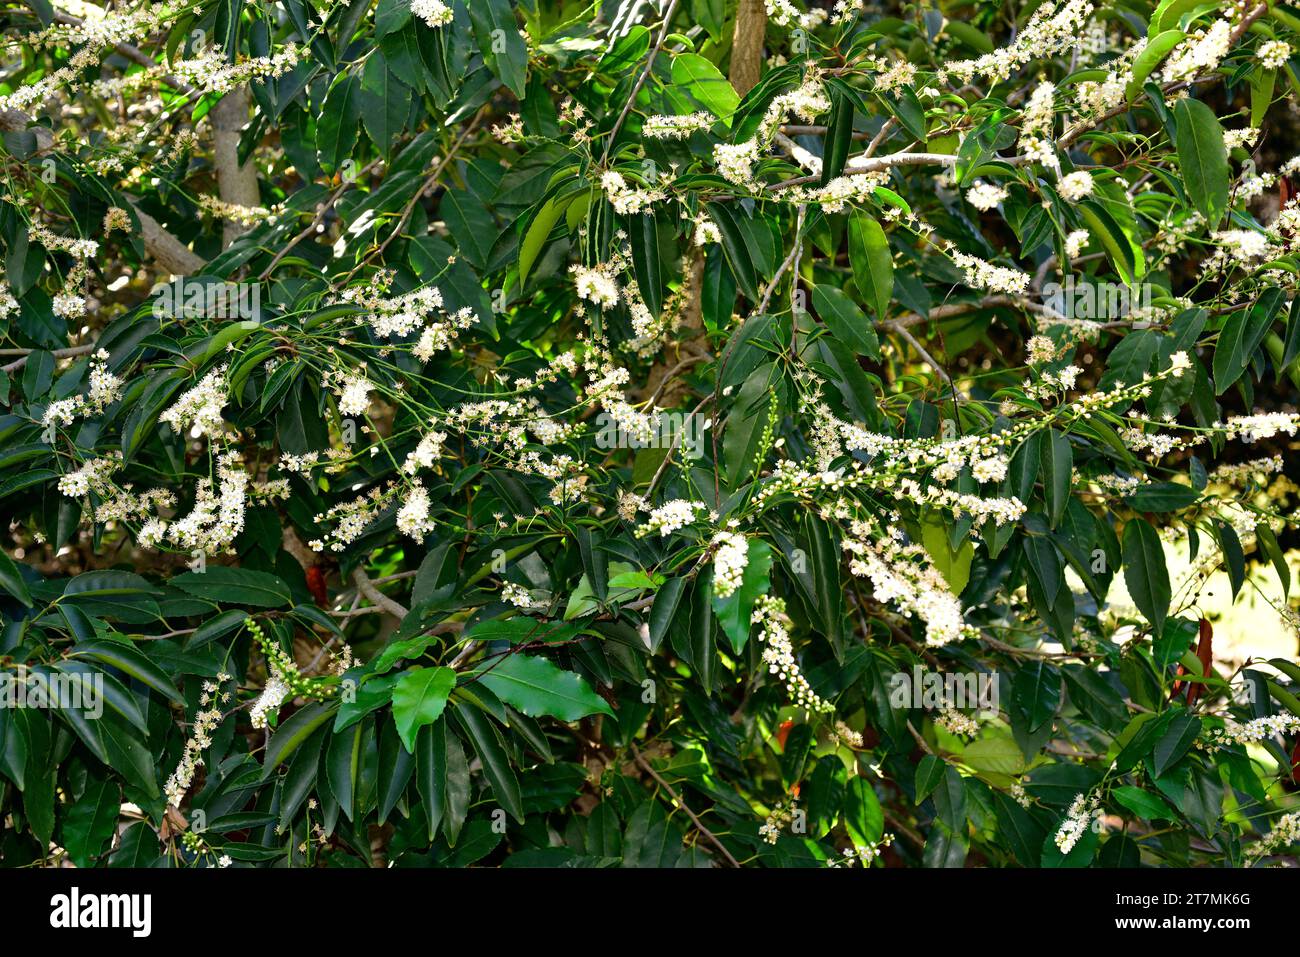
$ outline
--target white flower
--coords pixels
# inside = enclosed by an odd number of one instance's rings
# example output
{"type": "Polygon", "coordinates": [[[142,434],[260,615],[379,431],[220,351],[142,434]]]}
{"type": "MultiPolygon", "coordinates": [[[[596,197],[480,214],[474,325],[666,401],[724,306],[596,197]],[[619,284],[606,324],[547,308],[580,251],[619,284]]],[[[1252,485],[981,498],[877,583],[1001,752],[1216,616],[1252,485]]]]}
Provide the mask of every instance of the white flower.
{"type": "Polygon", "coordinates": [[[225,427],[221,411],[230,399],[223,383],[228,368],[222,366],[209,373],[194,387],[182,394],[175,404],[160,416],[160,420],[169,424],[178,432],[184,432],[187,426],[196,437],[207,436],[215,439],[223,434],[225,427]]]}
{"type": "Polygon", "coordinates": [[[405,500],[396,517],[396,524],[399,531],[421,543],[426,535],[434,529],[434,524],[429,518],[430,502],[428,491],[421,485],[417,484],[411,487],[405,500]]]}
{"type": "Polygon", "coordinates": [[[454,17],[454,11],[442,0],[411,0],[410,7],[413,14],[421,19],[429,26],[433,28],[441,27],[451,23],[454,17]]]}
{"type": "Polygon", "coordinates": [[[1092,175],[1086,171],[1075,171],[1062,178],[1059,184],[1060,195],[1069,202],[1076,203],[1092,193],[1094,184],[1092,175]]]}
{"type": "Polygon", "coordinates": [[[1084,229],[1070,231],[1066,238],[1066,252],[1069,257],[1078,257],[1086,246],[1090,238],[1090,234],[1088,230],[1084,229]]]}
{"type": "Polygon", "coordinates": [[[983,483],[994,482],[999,482],[1006,476],[1008,461],[1005,456],[991,456],[985,458],[981,458],[972,465],[972,474],[976,481],[983,483]]]}
{"type": "Polygon", "coordinates": [[[1057,346],[1051,339],[1045,336],[1037,335],[1030,338],[1026,344],[1029,365],[1036,365],[1053,361],[1057,354],[1057,346]]]}
{"type": "Polygon", "coordinates": [[[529,610],[545,606],[545,603],[536,601],[528,590],[514,582],[505,582],[502,588],[502,599],[507,602],[523,610],[529,610]]]}
{"type": "Polygon", "coordinates": [[[590,268],[574,265],[570,268],[574,276],[577,295],[581,298],[603,308],[610,307],[617,304],[619,300],[618,286],[602,267],[590,268]]]}
{"type": "Polygon", "coordinates": [[[441,454],[442,446],[447,437],[446,433],[434,431],[425,435],[415,449],[407,457],[401,469],[407,474],[413,474],[421,468],[431,468],[435,463],[441,454]]]}
{"type": "Polygon", "coordinates": [[[1006,188],[980,181],[971,187],[966,194],[967,201],[976,208],[982,211],[986,211],[995,207],[1006,199],[1008,194],[1006,188]]]}
{"type": "Polygon", "coordinates": [[[967,284],[977,288],[1014,295],[1023,294],[1031,278],[1026,274],[1010,268],[997,266],[975,257],[954,250],[949,253],[954,263],[964,271],[967,284]]]}
{"type": "Polygon", "coordinates": [[[708,129],[715,122],[712,114],[702,111],[684,115],[653,115],[646,118],[642,126],[642,134],[653,139],[684,139],[695,131],[708,129]]]}
{"type": "Polygon", "coordinates": [[[1055,843],[1062,854],[1069,854],[1083,835],[1092,825],[1093,820],[1101,815],[1098,796],[1081,793],[1074,800],[1055,837],[1055,843]]]}
{"type": "Polygon", "coordinates": [[[354,375],[346,379],[341,390],[338,395],[338,407],[340,415],[349,416],[362,416],[368,411],[370,403],[369,394],[373,387],[369,381],[363,377],[354,375]]]}
{"type": "Polygon", "coordinates": [[[269,715],[278,711],[280,706],[289,692],[288,686],[278,675],[272,674],[267,680],[262,693],[254,704],[250,712],[250,722],[253,728],[260,729],[267,727],[269,715]]]}
{"type": "Polygon", "coordinates": [[[1270,40],[1260,44],[1256,54],[1262,66],[1267,69],[1279,69],[1286,65],[1292,54],[1292,49],[1286,42],[1279,40],[1270,40]]]}
{"type": "Polygon", "coordinates": [[[76,295],[62,294],[53,297],[52,306],[53,313],[60,318],[71,319],[83,317],[86,313],[86,302],[84,298],[76,295]]]}
{"type": "Polygon", "coordinates": [[[1237,438],[1249,444],[1262,440],[1272,438],[1282,433],[1294,436],[1300,426],[1300,416],[1293,413],[1265,413],[1247,416],[1233,416],[1228,419],[1225,426],[1225,433],[1230,438],[1237,438]]]}
{"type": "Polygon", "coordinates": [[[1208,28],[1201,29],[1183,41],[1166,60],[1162,75],[1164,82],[1178,82],[1191,79],[1212,72],[1231,49],[1233,23],[1226,18],[1221,18],[1208,28]]]}
{"type": "Polygon", "coordinates": [[[668,502],[651,511],[650,517],[646,523],[638,528],[636,533],[638,537],[657,531],[661,537],[666,537],[673,532],[695,521],[701,513],[707,513],[708,509],[704,503],[679,499],[668,502]]]}
{"type": "Polygon", "coordinates": [[[1267,234],[1253,230],[1238,229],[1216,232],[1213,237],[1223,244],[1224,248],[1232,254],[1233,258],[1243,265],[1249,265],[1255,260],[1269,257],[1272,251],[1267,234]]]}
{"type": "Polygon", "coordinates": [[[699,247],[721,242],[721,235],[718,226],[706,216],[702,215],[695,222],[695,228],[693,236],[694,244],[699,247]]]}
{"type": "Polygon", "coordinates": [[[713,567],[714,572],[713,593],[722,599],[731,596],[742,583],[745,570],[747,566],[748,544],[747,539],[741,534],[724,531],[714,537],[713,543],[718,546],[714,556],[713,567]]]}

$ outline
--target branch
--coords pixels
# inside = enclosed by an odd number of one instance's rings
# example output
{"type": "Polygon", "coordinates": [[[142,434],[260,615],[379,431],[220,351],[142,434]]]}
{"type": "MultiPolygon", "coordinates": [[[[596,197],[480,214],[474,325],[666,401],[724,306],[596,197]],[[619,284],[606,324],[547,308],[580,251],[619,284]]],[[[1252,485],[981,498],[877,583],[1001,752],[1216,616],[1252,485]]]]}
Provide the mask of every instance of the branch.
{"type": "Polygon", "coordinates": [[[676,806],[680,807],[692,822],[696,829],[717,848],[731,867],[739,868],[740,864],[714,834],[704,825],[696,814],[691,810],[668,782],[660,776],[643,757],[634,743],[629,745],[635,763],[665,789],[676,806]]]}
{"type": "Polygon", "coordinates": [[[362,568],[358,566],[352,573],[352,577],[360,592],[375,604],[399,619],[404,619],[409,612],[406,608],[378,590],[362,568]]]}
{"type": "MultiPolygon", "coordinates": [[[[1,367],[0,371],[7,373],[15,372],[23,368],[31,353],[40,350],[27,350],[0,350],[0,355],[14,355],[22,353],[20,358],[1,367]]],[[[78,346],[54,350],[51,354],[57,359],[84,355],[93,351],[98,347],[94,344],[78,346]]]]}
{"type": "Polygon", "coordinates": [[[134,197],[126,197],[140,224],[142,240],[147,251],[158,264],[174,275],[192,275],[200,272],[208,263],[166,229],[140,207],[134,197]]]}
{"type": "Polygon", "coordinates": [[[897,322],[887,323],[887,328],[896,333],[912,346],[912,347],[925,362],[930,365],[951,389],[953,385],[952,379],[942,366],[924,347],[905,326],[897,322]]]}
{"type": "MultiPolygon", "coordinates": [[[[864,154],[851,158],[845,167],[844,175],[883,171],[896,166],[934,165],[950,166],[955,164],[958,158],[956,154],[947,154],[916,152],[901,152],[880,157],[874,157],[864,154]]],[[[774,190],[820,182],[820,175],[811,175],[794,178],[773,184],[770,188],[774,190]]],[[[1018,158],[1004,160],[1009,163],[1015,162],[1018,158]]]]}
{"type": "Polygon", "coordinates": [[[671,0],[665,12],[661,29],[654,47],[649,53],[645,67],[633,87],[629,96],[608,137],[602,157],[602,164],[607,160],[613,145],[640,92],[653,69],[654,63],[668,36],[672,19],[680,0],[671,0]]]}

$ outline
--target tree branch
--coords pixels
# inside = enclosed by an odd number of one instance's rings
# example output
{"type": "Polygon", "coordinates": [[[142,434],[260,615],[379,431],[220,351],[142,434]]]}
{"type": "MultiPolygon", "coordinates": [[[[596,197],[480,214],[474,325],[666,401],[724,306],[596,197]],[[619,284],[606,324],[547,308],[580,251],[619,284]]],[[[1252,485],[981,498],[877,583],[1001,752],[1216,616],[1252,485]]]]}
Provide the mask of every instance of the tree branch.
{"type": "Polygon", "coordinates": [[[352,577],[360,592],[375,604],[399,619],[404,619],[409,611],[403,606],[378,590],[363,569],[359,566],[352,572],[352,577]]]}

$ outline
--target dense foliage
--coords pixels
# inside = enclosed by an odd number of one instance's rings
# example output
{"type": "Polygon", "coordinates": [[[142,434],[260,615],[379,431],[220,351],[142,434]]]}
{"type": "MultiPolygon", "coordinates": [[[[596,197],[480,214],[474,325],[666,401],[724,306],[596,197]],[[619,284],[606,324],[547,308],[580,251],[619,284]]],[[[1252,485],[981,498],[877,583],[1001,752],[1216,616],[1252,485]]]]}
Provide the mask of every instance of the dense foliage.
{"type": "Polygon", "coordinates": [[[1295,189],[1300,10],[1286,5],[1165,0],[802,4],[784,0],[231,0],[62,6],[2,3],[0,506],[8,529],[0,564],[0,859],[5,865],[348,866],[1262,865],[1282,861],[1300,837],[1294,782],[1300,703],[1290,582],[1296,487],[1285,478],[1300,417],[1300,212],[1295,189]],[[1221,571],[1229,589],[1266,594],[1293,651],[1270,662],[1224,658],[1202,598],[1221,571]]]}

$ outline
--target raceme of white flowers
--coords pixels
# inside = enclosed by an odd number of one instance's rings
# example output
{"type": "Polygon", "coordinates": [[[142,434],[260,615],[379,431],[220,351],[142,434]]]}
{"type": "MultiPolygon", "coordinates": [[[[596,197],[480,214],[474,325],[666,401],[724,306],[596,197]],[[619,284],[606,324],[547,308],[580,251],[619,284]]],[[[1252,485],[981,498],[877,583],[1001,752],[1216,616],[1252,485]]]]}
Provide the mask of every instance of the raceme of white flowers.
{"type": "Polygon", "coordinates": [[[744,536],[734,532],[724,531],[715,536],[713,543],[717,548],[714,557],[713,567],[714,571],[713,586],[714,594],[722,598],[730,597],[741,585],[748,562],[748,542],[744,536]]]}
{"type": "Polygon", "coordinates": [[[450,24],[454,18],[454,10],[441,0],[411,0],[410,7],[413,14],[425,22],[429,27],[436,28],[450,24]]]}

